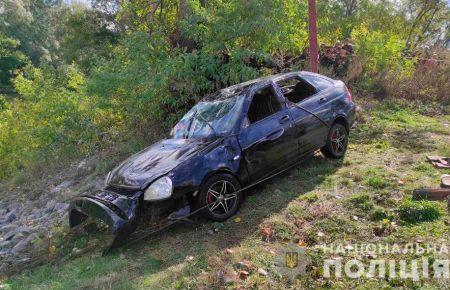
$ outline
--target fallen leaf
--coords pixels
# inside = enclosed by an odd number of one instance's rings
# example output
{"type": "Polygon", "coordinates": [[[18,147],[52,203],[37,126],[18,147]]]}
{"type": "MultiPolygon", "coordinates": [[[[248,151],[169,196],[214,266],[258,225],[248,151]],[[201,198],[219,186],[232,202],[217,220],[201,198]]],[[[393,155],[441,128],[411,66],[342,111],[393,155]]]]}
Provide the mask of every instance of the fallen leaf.
{"type": "Polygon", "coordinates": [[[234,252],[235,251],[229,248],[227,248],[226,251],[228,254],[233,254],[234,252]]]}
{"type": "Polygon", "coordinates": [[[319,237],[323,237],[326,235],[324,233],[319,231],[317,234],[319,237]]]}
{"type": "Polygon", "coordinates": [[[53,255],[56,253],[56,246],[55,245],[51,245],[49,248],[49,252],[52,256],[53,255]]]}
{"type": "Polygon", "coordinates": [[[307,246],[306,242],[304,240],[299,240],[298,245],[298,246],[303,247],[307,246]]]}
{"type": "Polygon", "coordinates": [[[398,180],[398,184],[402,185],[406,183],[402,180],[398,180]]]}
{"type": "Polygon", "coordinates": [[[271,234],[271,228],[269,227],[264,227],[262,230],[262,234],[267,238],[269,238],[271,234]]]}
{"type": "Polygon", "coordinates": [[[238,223],[241,222],[242,218],[241,220],[241,217],[236,217],[234,220],[234,222],[238,223]]]}
{"type": "Polygon", "coordinates": [[[187,256],[186,259],[186,261],[193,261],[194,259],[194,257],[192,256],[187,256]]]}

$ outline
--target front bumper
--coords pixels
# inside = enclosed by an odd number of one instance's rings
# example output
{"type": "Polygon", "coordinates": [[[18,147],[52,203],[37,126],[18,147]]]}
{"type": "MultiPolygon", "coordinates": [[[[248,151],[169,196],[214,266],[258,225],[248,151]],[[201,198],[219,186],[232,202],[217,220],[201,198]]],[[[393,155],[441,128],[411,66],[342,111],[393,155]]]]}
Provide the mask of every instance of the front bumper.
{"type": "Polygon", "coordinates": [[[72,228],[82,223],[88,216],[97,219],[101,220],[106,223],[111,231],[115,234],[126,231],[126,232],[134,230],[137,218],[139,205],[139,200],[142,193],[140,190],[130,197],[107,191],[98,191],[93,193],[80,196],[72,200],[69,207],[69,226],[72,228]]]}

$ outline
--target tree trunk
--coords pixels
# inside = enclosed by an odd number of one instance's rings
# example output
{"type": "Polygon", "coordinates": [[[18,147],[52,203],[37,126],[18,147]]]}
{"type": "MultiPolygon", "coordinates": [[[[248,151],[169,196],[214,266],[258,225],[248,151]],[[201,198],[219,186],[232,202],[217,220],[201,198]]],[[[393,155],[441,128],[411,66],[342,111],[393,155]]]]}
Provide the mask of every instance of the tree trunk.
{"type": "Polygon", "coordinates": [[[179,1],[178,12],[178,18],[181,19],[186,19],[187,17],[188,10],[187,8],[187,4],[186,0],[181,0],[179,1]]]}

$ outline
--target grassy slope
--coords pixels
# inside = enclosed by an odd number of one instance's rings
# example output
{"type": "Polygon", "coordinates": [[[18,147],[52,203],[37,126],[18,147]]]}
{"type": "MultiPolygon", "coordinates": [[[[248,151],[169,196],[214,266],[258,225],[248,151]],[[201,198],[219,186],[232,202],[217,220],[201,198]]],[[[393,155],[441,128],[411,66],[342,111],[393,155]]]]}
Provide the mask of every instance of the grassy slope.
{"type": "Polygon", "coordinates": [[[2,282],[6,288],[18,289],[31,288],[45,289],[91,288],[137,289],[222,287],[225,277],[233,277],[233,263],[246,260],[253,268],[252,274],[245,280],[234,277],[235,281],[225,287],[235,288],[240,287],[280,288],[297,286],[304,287],[326,287],[347,289],[356,285],[363,289],[398,286],[410,288],[424,286],[439,287],[439,282],[431,280],[414,281],[361,279],[357,280],[326,280],[321,278],[321,260],[328,256],[315,250],[314,245],[336,241],[363,242],[394,242],[405,243],[420,240],[438,243],[449,242],[449,218],[443,202],[433,203],[442,213],[440,218],[428,222],[406,223],[399,218],[396,209],[412,189],[419,187],[439,187],[439,175],[445,172],[434,168],[424,160],[427,154],[450,155],[450,116],[428,117],[413,109],[390,102],[386,104],[372,103],[365,106],[370,116],[352,132],[352,138],[345,161],[332,161],[324,159],[321,155],[315,157],[306,164],[298,167],[253,190],[246,199],[238,215],[240,222],[233,219],[221,224],[212,224],[208,221],[198,220],[191,226],[177,226],[160,238],[150,239],[106,257],[102,257],[96,252],[78,257],[56,265],[45,265],[2,282]],[[309,267],[306,275],[297,280],[297,285],[292,285],[276,274],[273,267],[274,251],[288,241],[305,243],[313,260],[313,266],[309,267]],[[273,234],[269,240],[262,239],[262,227],[270,227],[273,234]],[[377,219],[375,215],[383,216],[395,222],[396,227],[377,219]],[[268,270],[268,276],[260,276],[256,271],[259,267],[268,270]],[[378,227],[382,229],[378,237],[373,229],[378,227]],[[210,228],[216,228],[218,232],[210,233],[210,228]],[[185,257],[192,256],[192,260],[185,257]]]}

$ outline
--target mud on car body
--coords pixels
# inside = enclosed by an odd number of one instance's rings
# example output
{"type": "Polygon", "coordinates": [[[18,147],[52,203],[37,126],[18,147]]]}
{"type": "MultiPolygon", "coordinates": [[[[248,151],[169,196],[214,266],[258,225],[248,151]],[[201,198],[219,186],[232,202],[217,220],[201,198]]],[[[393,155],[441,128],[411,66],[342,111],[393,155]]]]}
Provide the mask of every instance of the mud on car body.
{"type": "Polygon", "coordinates": [[[223,221],[235,214],[243,200],[243,192],[239,190],[288,167],[319,149],[328,158],[342,158],[346,152],[349,130],[355,119],[355,107],[350,94],[343,82],[308,72],[294,72],[257,79],[226,88],[204,99],[192,108],[173,129],[169,139],[162,140],[128,158],[106,176],[104,190],[80,196],[73,200],[69,209],[70,226],[73,227],[81,223],[89,216],[103,220],[116,234],[127,235],[135,229],[138,219],[144,218],[156,221],[168,215],[177,218],[177,213],[186,214],[196,208],[202,209],[202,213],[212,220],[223,221]]]}

